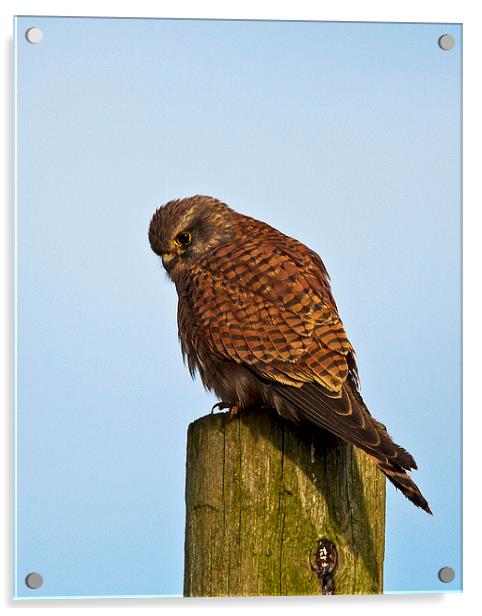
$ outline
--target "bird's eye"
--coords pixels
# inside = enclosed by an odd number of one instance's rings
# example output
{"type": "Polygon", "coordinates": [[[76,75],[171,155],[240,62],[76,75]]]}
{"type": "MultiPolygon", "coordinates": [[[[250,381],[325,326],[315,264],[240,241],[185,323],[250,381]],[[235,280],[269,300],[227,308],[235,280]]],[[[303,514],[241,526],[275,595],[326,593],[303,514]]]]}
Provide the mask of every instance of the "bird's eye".
{"type": "Polygon", "coordinates": [[[175,240],[175,244],[178,246],[186,246],[190,244],[192,239],[192,237],[191,233],[187,232],[181,232],[176,236],[175,240]]]}

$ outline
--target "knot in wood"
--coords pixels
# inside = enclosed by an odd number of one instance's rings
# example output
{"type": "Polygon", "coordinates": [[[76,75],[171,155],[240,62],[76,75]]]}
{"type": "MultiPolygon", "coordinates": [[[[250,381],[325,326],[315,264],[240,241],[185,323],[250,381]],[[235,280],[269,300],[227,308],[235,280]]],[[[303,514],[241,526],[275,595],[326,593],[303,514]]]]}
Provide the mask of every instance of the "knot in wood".
{"type": "Polygon", "coordinates": [[[337,566],[338,556],[335,544],[330,540],[326,538],[322,538],[317,541],[317,547],[311,563],[312,569],[316,574],[320,581],[322,594],[326,594],[329,595],[334,594],[334,585],[333,576],[337,566]]]}

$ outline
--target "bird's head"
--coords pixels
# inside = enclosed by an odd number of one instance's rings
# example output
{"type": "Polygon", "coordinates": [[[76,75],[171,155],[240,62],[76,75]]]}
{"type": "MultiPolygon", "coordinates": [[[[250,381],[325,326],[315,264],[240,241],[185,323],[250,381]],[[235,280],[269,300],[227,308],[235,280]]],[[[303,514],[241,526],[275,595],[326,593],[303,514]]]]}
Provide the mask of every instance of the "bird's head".
{"type": "Polygon", "coordinates": [[[236,213],[225,204],[213,197],[197,195],[190,197],[171,201],[158,208],[151,219],[148,236],[152,250],[161,257],[163,265],[170,277],[175,280],[185,268],[196,262],[207,253],[214,248],[229,241],[232,236],[236,213]]]}

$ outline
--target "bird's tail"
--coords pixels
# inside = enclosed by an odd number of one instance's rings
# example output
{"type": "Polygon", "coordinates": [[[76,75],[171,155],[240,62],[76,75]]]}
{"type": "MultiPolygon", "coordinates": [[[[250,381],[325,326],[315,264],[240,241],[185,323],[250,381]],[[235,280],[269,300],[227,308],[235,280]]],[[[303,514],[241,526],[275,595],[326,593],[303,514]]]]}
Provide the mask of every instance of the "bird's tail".
{"type": "Polygon", "coordinates": [[[346,383],[340,398],[329,397],[320,385],[313,383],[307,383],[299,388],[275,384],[271,389],[278,395],[278,401],[275,405],[281,415],[297,423],[310,423],[327,430],[362,449],[379,468],[396,488],[415,505],[432,515],[429,504],[406,471],[417,468],[416,462],[409,452],[394,442],[388,433],[385,426],[372,417],[354,383],[346,383]]]}
{"type": "Polygon", "coordinates": [[[405,469],[395,464],[377,457],[375,455],[367,454],[368,456],[378,467],[385,475],[392,484],[401,491],[403,495],[411,501],[415,505],[421,508],[428,513],[432,515],[432,512],[427,501],[422,494],[418,487],[408,474],[405,469]]]}
{"type": "Polygon", "coordinates": [[[401,491],[404,496],[408,499],[416,506],[421,508],[429,514],[433,515],[428,503],[415,483],[408,474],[407,470],[417,469],[417,465],[413,457],[403,448],[394,442],[388,434],[385,426],[372,417],[367,408],[358,389],[354,385],[350,385],[348,393],[353,403],[367,413],[382,439],[389,438],[396,450],[396,457],[381,455],[379,451],[372,452],[365,449],[368,456],[378,467],[395,487],[401,491]]]}

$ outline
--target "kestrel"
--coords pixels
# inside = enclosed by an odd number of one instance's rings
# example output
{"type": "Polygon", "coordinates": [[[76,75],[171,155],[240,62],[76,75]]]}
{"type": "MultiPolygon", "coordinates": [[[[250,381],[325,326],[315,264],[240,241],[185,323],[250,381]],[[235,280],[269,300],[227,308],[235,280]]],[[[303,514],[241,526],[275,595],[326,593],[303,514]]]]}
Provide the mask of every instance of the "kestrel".
{"type": "Polygon", "coordinates": [[[162,258],[162,262],[178,293],[178,328],[182,352],[192,376],[198,372],[206,389],[214,391],[221,401],[218,406],[240,413],[252,406],[274,407],[280,416],[297,424],[325,429],[362,449],[396,487],[417,506],[431,513],[428,503],[406,471],[418,468],[412,456],[392,440],[384,426],[371,416],[360,395],[354,350],[347,337],[332,294],[328,274],[320,257],[306,246],[265,223],[237,212],[213,197],[196,195],[192,197],[170,201],[155,212],[150,223],[149,240],[153,251],[162,258]]]}

